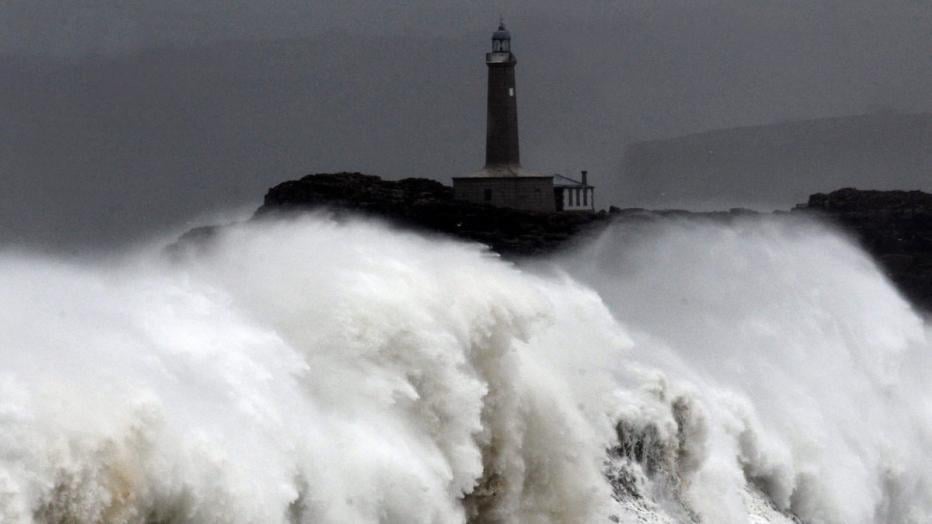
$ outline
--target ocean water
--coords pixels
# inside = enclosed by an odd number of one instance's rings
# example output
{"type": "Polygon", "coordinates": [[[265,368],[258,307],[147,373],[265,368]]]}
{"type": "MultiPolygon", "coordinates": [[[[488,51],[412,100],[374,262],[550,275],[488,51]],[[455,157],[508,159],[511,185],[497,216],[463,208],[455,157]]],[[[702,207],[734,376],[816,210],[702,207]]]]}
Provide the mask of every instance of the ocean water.
{"type": "Polygon", "coordinates": [[[569,523],[584,522],[823,523],[932,523],[932,331],[865,254],[844,237],[818,224],[775,218],[722,223],[678,221],[616,226],[558,256],[513,264],[475,245],[408,233],[370,222],[341,222],[321,215],[229,227],[208,245],[167,253],[159,242],[96,260],[68,260],[7,249],[0,257],[0,523],[569,523]]]}

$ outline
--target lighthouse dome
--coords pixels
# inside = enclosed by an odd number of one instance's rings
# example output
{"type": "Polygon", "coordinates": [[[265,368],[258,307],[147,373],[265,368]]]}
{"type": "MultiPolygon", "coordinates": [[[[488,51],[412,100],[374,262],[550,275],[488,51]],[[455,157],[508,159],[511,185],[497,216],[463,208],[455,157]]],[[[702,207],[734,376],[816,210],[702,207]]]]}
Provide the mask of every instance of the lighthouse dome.
{"type": "Polygon", "coordinates": [[[493,40],[506,40],[511,41],[511,35],[509,31],[505,27],[504,23],[500,23],[497,31],[493,35],[493,40]]]}

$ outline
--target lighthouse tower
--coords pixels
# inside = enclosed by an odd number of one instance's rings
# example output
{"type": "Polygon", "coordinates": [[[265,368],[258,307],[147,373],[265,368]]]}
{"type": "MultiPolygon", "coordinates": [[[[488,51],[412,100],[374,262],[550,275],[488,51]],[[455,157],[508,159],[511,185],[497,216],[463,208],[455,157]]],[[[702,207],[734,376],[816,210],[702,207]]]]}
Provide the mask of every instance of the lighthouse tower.
{"type": "Polygon", "coordinates": [[[517,108],[515,73],[516,59],[511,50],[511,35],[502,21],[492,37],[492,51],[486,54],[486,62],[488,69],[487,115],[486,168],[520,167],[517,108]]]}
{"type": "Polygon", "coordinates": [[[546,213],[558,211],[591,211],[594,207],[591,187],[587,183],[586,176],[580,181],[560,176],[539,174],[522,168],[520,163],[515,73],[516,59],[511,50],[512,38],[504,23],[500,23],[497,30],[492,34],[492,50],[485,55],[488,72],[486,152],[484,168],[465,176],[453,177],[454,199],[498,207],[546,213]]]}

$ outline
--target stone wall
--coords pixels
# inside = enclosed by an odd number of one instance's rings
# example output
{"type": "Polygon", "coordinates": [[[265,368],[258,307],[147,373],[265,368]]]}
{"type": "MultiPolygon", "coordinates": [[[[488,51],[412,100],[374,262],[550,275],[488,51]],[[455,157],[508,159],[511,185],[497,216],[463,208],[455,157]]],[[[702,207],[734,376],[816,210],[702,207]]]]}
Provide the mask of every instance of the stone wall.
{"type": "Polygon", "coordinates": [[[513,209],[548,212],[555,212],[555,200],[553,182],[553,178],[549,176],[540,177],[492,177],[454,178],[454,199],[463,201],[513,209]]]}

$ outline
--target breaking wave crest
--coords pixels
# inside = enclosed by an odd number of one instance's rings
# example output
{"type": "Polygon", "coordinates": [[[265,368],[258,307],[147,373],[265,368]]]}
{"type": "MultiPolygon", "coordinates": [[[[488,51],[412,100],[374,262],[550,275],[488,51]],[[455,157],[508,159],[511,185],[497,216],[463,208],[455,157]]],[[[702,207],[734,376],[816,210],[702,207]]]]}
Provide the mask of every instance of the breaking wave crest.
{"type": "Polygon", "coordinates": [[[510,265],[476,246],[407,233],[366,222],[338,223],[321,215],[291,220],[255,222],[226,229],[206,245],[168,255],[154,249],[100,262],[72,262],[6,251],[0,258],[0,521],[13,523],[610,522],[702,522],[923,523],[932,519],[932,414],[929,329],[864,254],[844,239],[816,225],[773,219],[720,224],[671,221],[613,227],[588,244],[552,260],[510,265]]]}

